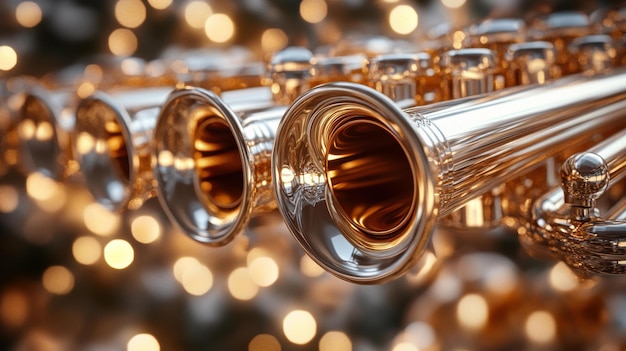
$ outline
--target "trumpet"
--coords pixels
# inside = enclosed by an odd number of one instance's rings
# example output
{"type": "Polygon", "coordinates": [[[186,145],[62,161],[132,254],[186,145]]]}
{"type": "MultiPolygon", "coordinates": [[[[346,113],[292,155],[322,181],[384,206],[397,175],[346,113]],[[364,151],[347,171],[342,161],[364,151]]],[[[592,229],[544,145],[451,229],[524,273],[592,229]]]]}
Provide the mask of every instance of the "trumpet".
{"type": "Polygon", "coordinates": [[[221,246],[228,243],[244,230],[252,216],[275,209],[276,204],[269,176],[269,162],[274,140],[274,133],[288,103],[308,88],[307,78],[310,72],[312,54],[309,50],[299,47],[290,47],[274,55],[270,63],[267,86],[229,91],[219,96],[208,90],[195,86],[188,86],[177,89],[168,96],[159,115],[155,128],[153,153],[154,173],[158,188],[158,198],[168,217],[186,234],[197,241],[213,246],[221,246]]]}
{"type": "MultiPolygon", "coordinates": [[[[76,108],[76,125],[73,129],[74,136],[73,147],[86,187],[97,202],[110,210],[117,211],[140,208],[148,199],[154,198],[157,194],[152,161],[153,133],[161,107],[171,92],[178,86],[190,82],[215,86],[212,82],[222,79],[225,83],[220,89],[226,90],[233,85],[238,86],[258,83],[246,76],[239,80],[233,78],[228,71],[218,75],[213,60],[219,65],[221,55],[215,56],[202,51],[188,54],[181,61],[173,57],[165,57],[161,61],[167,61],[170,69],[157,84],[153,84],[130,87],[122,85],[114,86],[109,89],[101,89],[80,100],[76,108]]],[[[244,66],[243,62],[238,62],[237,66],[244,66]]],[[[246,68],[254,69],[252,65],[246,68]]]]}
{"type": "Polygon", "coordinates": [[[622,69],[595,75],[583,74],[551,81],[543,85],[501,90],[459,104],[439,108],[435,105],[402,110],[387,97],[365,86],[346,83],[331,83],[311,89],[290,106],[278,128],[272,159],[272,173],[280,211],[295,239],[316,262],[337,277],[356,283],[381,283],[401,276],[418,260],[426,247],[437,220],[504,182],[530,170],[544,160],[598,133],[607,132],[624,122],[626,72],[622,69]]]}

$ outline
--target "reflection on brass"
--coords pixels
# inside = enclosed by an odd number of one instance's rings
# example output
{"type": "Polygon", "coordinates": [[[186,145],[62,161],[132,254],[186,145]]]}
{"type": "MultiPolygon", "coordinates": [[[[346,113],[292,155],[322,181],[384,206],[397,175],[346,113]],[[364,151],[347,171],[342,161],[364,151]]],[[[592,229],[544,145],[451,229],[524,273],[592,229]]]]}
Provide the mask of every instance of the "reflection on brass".
{"type": "Polygon", "coordinates": [[[218,210],[225,211],[231,210],[241,202],[243,185],[243,178],[242,163],[234,137],[223,119],[207,117],[198,121],[195,129],[194,144],[194,157],[201,191],[210,197],[210,202],[214,204],[218,210]]]}

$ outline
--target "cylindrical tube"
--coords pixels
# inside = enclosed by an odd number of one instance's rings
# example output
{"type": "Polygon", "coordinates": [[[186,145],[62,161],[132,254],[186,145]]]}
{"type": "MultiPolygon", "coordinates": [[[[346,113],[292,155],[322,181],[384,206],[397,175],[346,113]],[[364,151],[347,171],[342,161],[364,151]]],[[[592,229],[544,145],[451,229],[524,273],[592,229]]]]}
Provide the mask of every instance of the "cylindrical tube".
{"type": "Polygon", "coordinates": [[[566,148],[570,148],[579,140],[622,123],[626,104],[626,71],[617,71],[592,77],[581,75],[523,89],[503,90],[429,113],[425,108],[401,110],[389,99],[367,87],[345,83],[336,83],[318,87],[304,94],[287,111],[279,127],[272,160],[272,172],[280,210],[291,232],[307,253],[323,267],[340,278],[359,283],[377,283],[396,278],[405,272],[420,256],[430,237],[432,228],[438,217],[451,213],[472,199],[516,176],[566,148]]]}

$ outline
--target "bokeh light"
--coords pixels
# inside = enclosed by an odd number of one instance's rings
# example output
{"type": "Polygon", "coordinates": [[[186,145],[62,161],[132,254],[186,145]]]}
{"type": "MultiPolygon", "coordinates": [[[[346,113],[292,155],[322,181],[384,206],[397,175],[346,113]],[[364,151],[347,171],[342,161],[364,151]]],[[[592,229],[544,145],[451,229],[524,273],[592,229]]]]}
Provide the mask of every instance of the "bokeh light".
{"type": "Polygon", "coordinates": [[[11,47],[3,44],[0,48],[0,70],[8,71],[14,68],[17,64],[18,58],[16,51],[11,47]]]}
{"type": "Polygon", "coordinates": [[[19,204],[19,192],[15,187],[7,185],[0,185],[0,212],[5,213],[9,213],[15,211],[19,204]]]}
{"type": "Polygon", "coordinates": [[[15,14],[17,22],[22,26],[27,28],[31,28],[37,26],[41,22],[43,15],[41,8],[36,2],[30,1],[23,1],[17,5],[15,14]]]}
{"type": "Polygon", "coordinates": [[[224,43],[230,40],[234,35],[235,30],[235,26],[232,20],[228,15],[220,13],[216,13],[209,16],[206,21],[204,26],[207,37],[212,41],[218,43],[224,43]]]}
{"type": "Polygon", "coordinates": [[[131,245],[126,241],[122,239],[115,239],[106,244],[104,248],[104,258],[107,264],[112,268],[120,270],[126,268],[131,265],[134,260],[134,251],[131,245]]]}
{"type": "Polygon", "coordinates": [[[286,47],[288,43],[288,38],[285,32],[280,29],[276,28],[269,28],[264,31],[261,37],[261,45],[264,52],[268,52],[270,53],[278,51],[286,47]]]}
{"type": "Polygon", "coordinates": [[[106,236],[112,235],[118,230],[120,223],[119,215],[109,210],[97,203],[90,203],[85,208],[83,212],[83,220],[86,227],[92,232],[99,235],[106,236]]]}
{"type": "Polygon", "coordinates": [[[418,25],[418,14],[416,10],[412,7],[408,5],[398,5],[391,10],[389,14],[389,22],[391,29],[395,32],[399,34],[405,35],[414,32],[418,25]]]}
{"type": "Polygon", "coordinates": [[[155,9],[160,10],[164,10],[170,7],[173,1],[174,0],[148,0],[148,4],[155,9]]]}
{"type": "Polygon", "coordinates": [[[452,9],[457,9],[464,5],[466,2],[466,0],[441,0],[441,3],[446,7],[452,9]]]}
{"type": "Polygon", "coordinates": [[[299,7],[300,15],[302,19],[309,23],[315,24],[321,22],[327,17],[328,7],[325,0],[302,0],[299,7]]]}
{"type": "Polygon", "coordinates": [[[128,28],[137,28],[145,22],[146,18],[146,8],[144,4],[139,0],[118,0],[115,6],[115,17],[119,23],[121,25],[128,28]]]}
{"type": "Polygon", "coordinates": [[[65,267],[56,265],[58,266],[52,266],[46,269],[43,274],[42,281],[43,287],[49,292],[53,294],[59,295],[63,295],[67,294],[73,290],[74,286],[74,275],[65,267]]]}
{"type": "Polygon", "coordinates": [[[489,315],[489,308],[485,298],[477,294],[467,294],[460,299],[457,305],[456,313],[459,324],[464,327],[470,330],[480,330],[487,324],[489,315]]]}
{"type": "Polygon", "coordinates": [[[579,279],[569,267],[563,262],[559,262],[550,270],[548,279],[551,287],[558,291],[565,292],[573,290],[579,286],[579,279]]]}
{"type": "Polygon", "coordinates": [[[323,335],[319,342],[319,351],[333,351],[337,350],[346,351],[352,351],[352,343],[350,339],[346,333],[338,331],[329,331],[323,335]]]}
{"type": "Polygon", "coordinates": [[[128,341],[126,351],[160,351],[160,345],[157,339],[153,335],[145,333],[135,335],[128,341]]]}
{"type": "Polygon", "coordinates": [[[250,342],[248,346],[248,351],[281,351],[281,347],[280,343],[277,338],[271,335],[267,334],[259,334],[254,337],[250,342]]]}
{"type": "Polygon", "coordinates": [[[180,274],[180,282],[186,292],[195,296],[200,296],[205,294],[210,290],[213,285],[213,275],[208,267],[196,261],[189,261],[191,264],[186,267],[180,274]]]}
{"type": "Polygon", "coordinates": [[[109,49],[114,55],[119,56],[128,56],[132,55],[136,52],[138,45],[138,40],[134,33],[131,30],[123,28],[118,28],[113,31],[109,36],[108,41],[109,49]]]}
{"type": "Polygon", "coordinates": [[[184,14],[185,20],[189,26],[198,29],[204,29],[206,21],[212,13],[212,8],[207,2],[203,1],[191,1],[187,3],[184,9],[184,14]]]}
{"type": "Polygon", "coordinates": [[[249,300],[253,298],[257,295],[259,288],[252,278],[249,271],[246,267],[237,268],[230,273],[227,280],[228,289],[231,295],[235,298],[239,300],[249,300]]]}
{"type": "Polygon", "coordinates": [[[317,332],[317,324],[314,318],[310,312],[303,310],[293,310],[287,314],[283,320],[283,331],[287,339],[294,344],[303,345],[309,343],[315,336],[317,332]]]}
{"type": "Polygon", "coordinates": [[[100,259],[102,250],[102,246],[97,239],[91,236],[80,236],[75,239],[72,246],[72,252],[74,257],[76,261],[84,265],[91,265],[95,263],[100,259]]]}
{"type": "Polygon", "coordinates": [[[264,256],[256,258],[249,264],[249,271],[253,281],[260,287],[269,287],[277,281],[279,277],[279,269],[278,265],[272,258],[264,256]]]}
{"type": "Polygon", "coordinates": [[[132,235],[137,241],[141,243],[148,244],[153,242],[157,240],[161,235],[161,227],[158,221],[154,217],[146,215],[142,215],[135,218],[131,223],[131,231],[132,235]]]}
{"type": "Polygon", "coordinates": [[[525,323],[524,329],[527,336],[530,340],[536,343],[541,344],[549,343],[555,339],[557,330],[556,322],[552,314],[546,311],[535,311],[529,315],[525,323]]]}

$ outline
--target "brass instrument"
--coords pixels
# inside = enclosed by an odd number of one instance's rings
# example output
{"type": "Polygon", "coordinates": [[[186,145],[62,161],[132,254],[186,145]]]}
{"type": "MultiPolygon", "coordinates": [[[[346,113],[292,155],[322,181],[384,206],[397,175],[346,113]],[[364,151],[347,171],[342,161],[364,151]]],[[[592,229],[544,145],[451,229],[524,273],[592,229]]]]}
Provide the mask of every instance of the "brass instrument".
{"type": "Polygon", "coordinates": [[[268,72],[269,86],[225,92],[220,96],[199,87],[191,86],[182,87],[172,92],[163,105],[155,128],[153,153],[154,173],[158,186],[159,199],[170,220],[181,228],[185,234],[198,241],[215,246],[225,245],[244,230],[253,215],[275,209],[275,199],[269,178],[269,162],[277,124],[286,109],[286,104],[307,89],[312,55],[309,50],[299,47],[291,47],[273,55],[268,72]]]}
{"type": "Polygon", "coordinates": [[[387,97],[361,85],[336,83],[320,86],[305,93],[290,106],[278,129],[272,162],[272,170],[280,211],[294,237],[314,260],[336,276],[356,283],[379,283],[399,277],[411,267],[424,251],[437,219],[461,207],[470,200],[522,173],[579,140],[587,138],[623,123],[625,101],[624,70],[609,73],[575,76],[524,89],[502,90],[465,103],[439,109],[434,105],[431,112],[425,107],[402,110],[387,97]]]}

